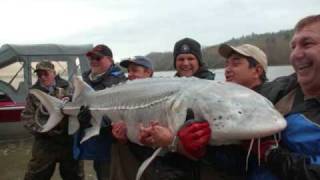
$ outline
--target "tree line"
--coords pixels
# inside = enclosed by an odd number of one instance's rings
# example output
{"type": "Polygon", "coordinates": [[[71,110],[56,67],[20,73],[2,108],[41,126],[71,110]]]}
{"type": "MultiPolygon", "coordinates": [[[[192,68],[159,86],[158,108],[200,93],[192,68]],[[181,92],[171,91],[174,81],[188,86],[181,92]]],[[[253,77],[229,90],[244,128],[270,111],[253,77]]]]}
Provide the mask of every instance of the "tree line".
{"type": "MultiPolygon", "coordinates": [[[[255,45],[262,49],[268,56],[269,65],[285,65],[289,63],[288,61],[290,52],[289,43],[291,38],[293,34],[293,30],[283,30],[275,33],[271,33],[257,34],[253,33],[249,35],[243,36],[239,38],[233,38],[228,41],[223,42],[232,45],[239,45],[245,43],[247,43],[255,45]]],[[[152,52],[146,55],[151,59],[153,64],[156,71],[160,71],[173,70],[173,57],[172,52],[152,52]]],[[[202,48],[203,54],[203,61],[207,64],[209,68],[222,68],[224,64],[224,60],[218,53],[218,48],[220,44],[209,46],[202,48]]]]}

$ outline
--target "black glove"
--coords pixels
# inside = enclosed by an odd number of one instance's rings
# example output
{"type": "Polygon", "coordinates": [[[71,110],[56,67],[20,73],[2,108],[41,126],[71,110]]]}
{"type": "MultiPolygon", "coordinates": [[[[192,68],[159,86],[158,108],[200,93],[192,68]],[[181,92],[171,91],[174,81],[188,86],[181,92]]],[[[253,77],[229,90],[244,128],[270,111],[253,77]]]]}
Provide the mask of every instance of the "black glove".
{"type": "Polygon", "coordinates": [[[80,109],[80,111],[77,116],[80,126],[80,129],[85,129],[93,126],[91,124],[90,121],[92,117],[91,113],[89,109],[89,106],[81,106],[80,109]]]}

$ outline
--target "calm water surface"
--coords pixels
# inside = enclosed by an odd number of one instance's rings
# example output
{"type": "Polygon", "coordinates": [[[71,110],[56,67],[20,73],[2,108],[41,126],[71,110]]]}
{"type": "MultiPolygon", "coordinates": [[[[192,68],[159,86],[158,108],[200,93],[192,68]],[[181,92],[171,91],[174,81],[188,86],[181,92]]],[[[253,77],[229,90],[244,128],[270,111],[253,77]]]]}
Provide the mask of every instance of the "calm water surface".
{"type": "MultiPolygon", "coordinates": [[[[293,73],[293,69],[292,66],[269,66],[268,69],[267,76],[269,80],[273,80],[274,79],[281,76],[285,76],[290,74],[293,73]]],[[[214,72],[216,75],[216,80],[225,80],[224,75],[224,69],[222,68],[220,69],[210,69],[210,71],[214,72]]],[[[176,71],[162,71],[160,72],[156,72],[155,71],[154,76],[159,77],[170,77],[174,76],[175,72],[176,71]]]]}

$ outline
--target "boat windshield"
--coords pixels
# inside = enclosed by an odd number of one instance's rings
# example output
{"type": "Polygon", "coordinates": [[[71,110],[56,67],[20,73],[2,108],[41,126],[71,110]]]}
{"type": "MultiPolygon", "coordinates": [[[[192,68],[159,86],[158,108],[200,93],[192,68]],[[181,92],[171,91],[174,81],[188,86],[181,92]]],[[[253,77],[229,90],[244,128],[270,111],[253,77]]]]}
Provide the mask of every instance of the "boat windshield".
{"type": "Polygon", "coordinates": [[[22,83],[24,80],[24,69],[23,71],[24,63],[22,62],[13,62],[7,66],[0,68],[0,81],[2,81],[9,85],[14,89],[17,90],[21,81],[22,83]]]}

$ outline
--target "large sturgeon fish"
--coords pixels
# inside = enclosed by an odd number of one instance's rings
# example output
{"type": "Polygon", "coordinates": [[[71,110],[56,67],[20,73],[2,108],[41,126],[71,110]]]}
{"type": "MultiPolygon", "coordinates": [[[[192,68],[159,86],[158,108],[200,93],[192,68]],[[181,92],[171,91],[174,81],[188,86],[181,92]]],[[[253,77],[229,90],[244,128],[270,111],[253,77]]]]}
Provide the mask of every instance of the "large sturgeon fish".
{"type": "Polygon", "coordinates": [[[93,117],[91,120],[92,127],[86,130],[85,135],[82,142],[99,133],[102,116],[108,116],[112,122],[123,120],[127,126],[127,133],[129,140],[138,144],[138,132],[141,124],[145,126],[150,125],[150,120],[158,120],[160,124],[170,128],[173,132],[177,132],[185,122],[188,108],[192,110],[194,114],[195,120],[204,120],[208,121],[212,130],[210,144],[212,145],[231,144],[241,140],[257,138],[268,136],[283,130],[286,126],[286,122],[283,117],[266,98],[247,88],[233,83],[206,80],[194,78],[155,78],[131,81],[100,91],[95,91],[88,85],[78,78],[74,78],[73,83],[75,90],[73,95],[72,102],[65,103],[58,99],[48,95],[38,90],[31,90],[30,93],[36,96],[46,108],[50,115],[49,119],[43,126],[42,132],[48,131],[57,125],[62,119],[64,114],[69,115],[69,133],[73,134],[79,129],[79,123],[76,117],[82,104],[89,106],[93,117]]]}

